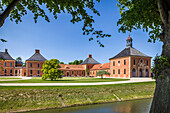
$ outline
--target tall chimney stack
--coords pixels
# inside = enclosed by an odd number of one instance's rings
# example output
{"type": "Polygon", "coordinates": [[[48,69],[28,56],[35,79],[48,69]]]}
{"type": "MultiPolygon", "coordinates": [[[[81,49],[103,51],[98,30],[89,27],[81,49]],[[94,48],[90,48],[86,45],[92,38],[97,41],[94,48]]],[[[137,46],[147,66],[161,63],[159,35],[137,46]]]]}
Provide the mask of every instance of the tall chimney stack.
{"type": "Polygon", "coordinates": [[[5,49],[5,53],[8,53],[8,49],[5,49]]]}
{"type": "Polygon", "coordinates": [[[36,48],[35,53],[39,53],[41,52],[37,49],[36,48]]]}
{"type": "Polygon", "coordinates": [[[88,58],[92,58],[92,55],[90,54],[89,53],[88,58]]]}

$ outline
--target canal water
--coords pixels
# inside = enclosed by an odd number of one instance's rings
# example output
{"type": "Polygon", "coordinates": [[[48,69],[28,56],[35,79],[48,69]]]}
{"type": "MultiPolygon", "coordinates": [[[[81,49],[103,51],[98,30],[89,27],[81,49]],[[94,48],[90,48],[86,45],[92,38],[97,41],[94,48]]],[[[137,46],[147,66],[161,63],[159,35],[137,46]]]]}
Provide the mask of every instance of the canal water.
{"type": "Polygon", "coordinates": [[[29,112],[27,113],[148,113],[151,105],[152,99],[144,99],[140,100],[135,100],[119,102],[109,103],[105,104],[101,104],[91,105],[81,106],[66,108],[55,109],[45,110],[29,112]]]}

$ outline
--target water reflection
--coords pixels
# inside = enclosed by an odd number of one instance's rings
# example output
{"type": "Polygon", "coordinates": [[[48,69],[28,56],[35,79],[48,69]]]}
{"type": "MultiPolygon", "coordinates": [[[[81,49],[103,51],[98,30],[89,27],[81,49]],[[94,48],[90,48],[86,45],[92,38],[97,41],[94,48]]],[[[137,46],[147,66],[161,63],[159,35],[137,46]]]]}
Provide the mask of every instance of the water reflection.
{"type": "Polygon", "coordinates": [[[58,109],[44,110],[40,111],[28,112],[31,113],[148,113],[149,111],[149,107],[150,109],[152,99],[144,99],[140,100],[135,100],[129,101],[119,102],[104,104],[92,105],[82,106],[66,108],[58,109]]]}

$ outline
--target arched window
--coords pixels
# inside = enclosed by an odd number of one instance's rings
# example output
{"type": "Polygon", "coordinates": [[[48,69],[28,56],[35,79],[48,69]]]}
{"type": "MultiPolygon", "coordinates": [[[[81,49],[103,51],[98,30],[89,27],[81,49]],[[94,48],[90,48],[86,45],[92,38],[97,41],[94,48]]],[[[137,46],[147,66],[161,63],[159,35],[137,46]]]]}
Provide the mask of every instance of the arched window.
{"type": "Polygon", "coordinates": [[[132,77],[136,77],[136,70],[135,67],[132,71],[132,77]]]}
{"type": "Polygon", "coordinates": [[[140,69],[139,72],[139,77],[142,77],[143,75],[142,69],[140,69]]]}
{"type": "Polygon", "coordinates": [[[149,71],[150,70],[146,69],[146,77],[149,77],[149,71]]]}

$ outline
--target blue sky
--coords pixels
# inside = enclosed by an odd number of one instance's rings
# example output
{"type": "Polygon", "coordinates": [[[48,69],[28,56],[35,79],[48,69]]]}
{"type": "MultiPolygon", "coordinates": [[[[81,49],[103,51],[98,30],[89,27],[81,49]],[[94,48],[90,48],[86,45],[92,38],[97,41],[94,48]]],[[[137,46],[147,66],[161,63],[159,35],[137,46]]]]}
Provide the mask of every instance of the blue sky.
{"type": "MultiPolygon", "coordinates": [[[[101,16],[94,16],[95,21],[94,25],[97,30],[103,30],[104,32],[113,35],[109,38],[106,38],[101,40],[105,47],[103,48],[99,46],[95,40],[89,42],[88,39],[91,36],[84,36],[82,33],[82,23],[73,24],[70,22],[71,16],[67,14],[59,14],[57,20],[53,19],[52,14],[48,13],[47,14],[50,18],[50,23],[46,22],[43,18],[39,18],[37,23],[35,24],[33,19],[33,15],[30,13],[23,17],[21,23],[17,24],[15,22],[11,22],[8,17],[3,26],[0,30],[0,37],[6,39],[8,42],[0,44],[0,51],[4,51],[5,48],[7,48],[12,57],[16,58],[20,56],[24,60],[28,59],[34,53],[35,49],[40,49],[41,54],[47,59],[52,59],[54,58],[64,62],[65,63],[76,60],[76,59],[80,60],[80,59],[84,60],[87,58],[88,54],[92,54],[94,59],[101,63],[109,62],[109,58],[114,56],[126,47],[126,40],[129,34],[130,33],[119,33],[118,30],[119,26],[117,26],[117,22],[120,17],[119,10],[116,6],[116,2],[112,0],[101,0],[101,2],[95,6],[97,10],[99,10],[101,16]]],[[[153,57],[157,54],[161,54],[162,47],[162,43],[158,41],[155,43],[151,43],[147,42],[149,35],[141,30],[140,30],[130,32],[133,39],[133,47],[145,54],[153,57]]]]}

